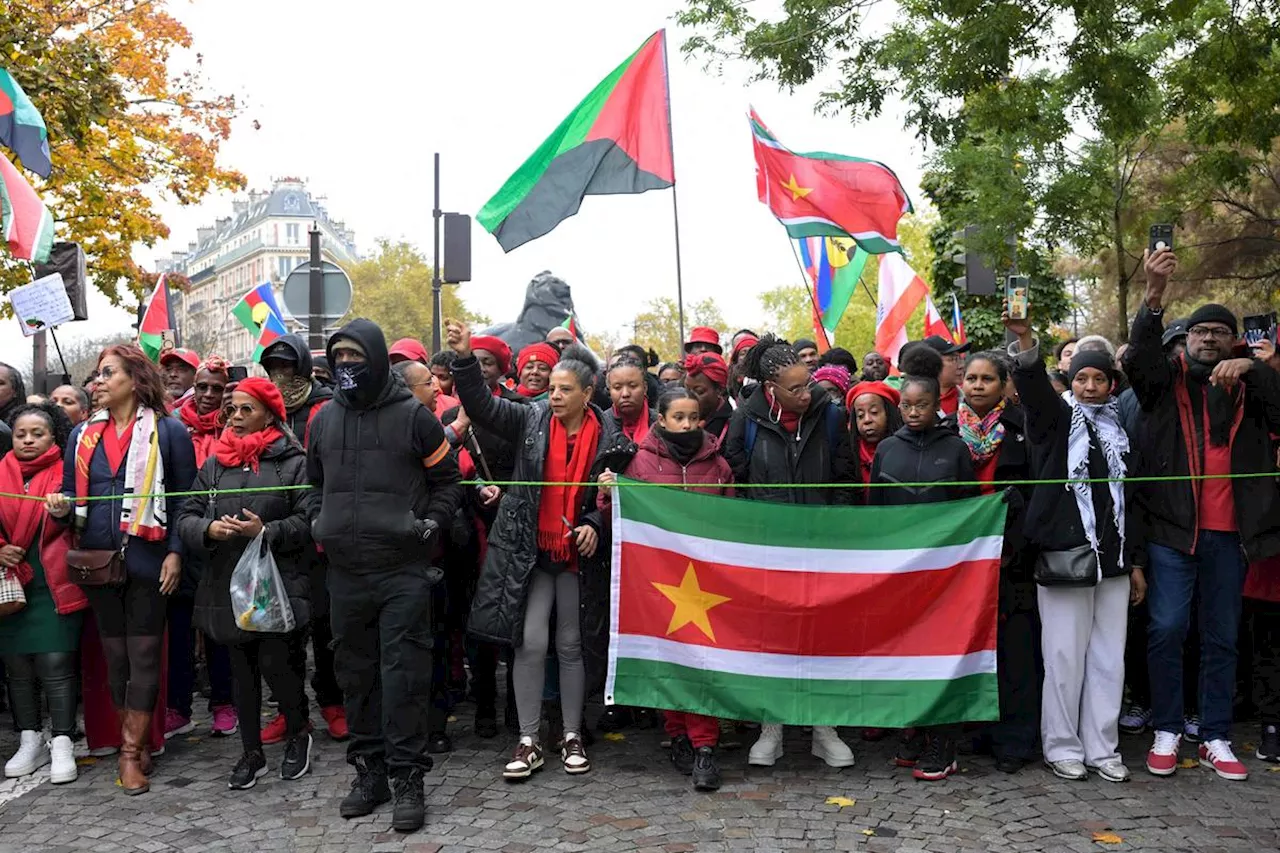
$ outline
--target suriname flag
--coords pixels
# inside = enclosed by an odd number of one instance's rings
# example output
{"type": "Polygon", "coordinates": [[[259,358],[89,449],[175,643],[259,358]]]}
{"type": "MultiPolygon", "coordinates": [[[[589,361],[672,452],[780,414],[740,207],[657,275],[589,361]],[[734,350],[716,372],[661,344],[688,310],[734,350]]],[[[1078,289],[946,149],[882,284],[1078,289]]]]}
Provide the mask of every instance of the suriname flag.
{"type": "Polygon", "coordinates": [[[626,480],[614,495],[610,650],[606,702],[624,705],[688,711],[729,719],[804,725],[837,725],[894,728],[999,719],[996,666],[997,594],[1006,507],[1001,495],[913,507],[831,507],[797,506],[692,494],[669,488],[629,487],[626,480]]]}

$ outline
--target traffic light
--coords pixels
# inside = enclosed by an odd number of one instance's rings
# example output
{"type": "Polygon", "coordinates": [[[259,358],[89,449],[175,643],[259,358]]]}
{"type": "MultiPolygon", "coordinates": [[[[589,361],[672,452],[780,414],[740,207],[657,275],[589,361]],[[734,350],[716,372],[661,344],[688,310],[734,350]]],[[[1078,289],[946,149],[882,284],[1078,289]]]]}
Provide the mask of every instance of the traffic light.
{"type": "Polygon", "coordinates": [[[977,226],[968,225],[962,231],[953,232],[953,238],[964,251],[953,256],[953,261],[964,266],[966,275],[954,279],[955,286],[964,290],[967,294],[983,296],[996,294],[996,272],[972,246],[977,240],[979,230],[977,226]]]}

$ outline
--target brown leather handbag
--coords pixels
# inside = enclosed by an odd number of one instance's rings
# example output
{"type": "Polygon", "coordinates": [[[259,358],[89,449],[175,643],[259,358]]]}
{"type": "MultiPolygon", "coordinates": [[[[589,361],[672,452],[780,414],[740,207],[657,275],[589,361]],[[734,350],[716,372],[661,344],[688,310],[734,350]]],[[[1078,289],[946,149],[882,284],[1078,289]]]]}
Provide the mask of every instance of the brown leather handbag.
{"type": "Polygon", "coordinates": [[[118,549],[70,549],[66,555],[66,562],[70,579],[82,587],[98,587],[123,585],[127,577],[124,558],[128,540],[126,536],[125,543],[118,549]]]}

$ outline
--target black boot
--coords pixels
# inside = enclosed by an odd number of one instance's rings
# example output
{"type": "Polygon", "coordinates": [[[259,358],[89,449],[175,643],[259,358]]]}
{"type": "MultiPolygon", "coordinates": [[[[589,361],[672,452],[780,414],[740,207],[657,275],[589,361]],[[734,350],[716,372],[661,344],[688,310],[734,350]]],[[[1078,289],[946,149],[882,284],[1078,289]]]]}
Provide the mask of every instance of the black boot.
{"type": "Polygon", "coordinates": [[[496,737],[499,733],[498,729],[496,709],[493,703],[477,703],[477,708],[475,718],[474,732],[479,738],[490,739],[496,737]]]}
{"type": "Polygon", "coordinates": [[[671,744],[670,758],[675,769],[683,775],[690,775],[693,771],[695,760],[694,750],[688,735],[678,735],[672,739],[671,744]]]}
{"type": "Polygon", "coordinates": [[[358,756],[353,762],[357,775],[351,786],[351,791],[340,804],[340,814],[344,819],[369,815],[381,804],[391,800],[391,793],[388,783],[386,765],[379,759],[367,759],[358,756]]]}
{"type": "Polygon", "coordinates": [[[429,732],[428,737],[427,750],[429,754],[442,754],[452,752],[453,748],[451,739],[447,733],[442,731],[438,732],[429,732]]]}
{"type": "Polygon", "coordinates": [[[422,769],[414,769],[396,775],[393,779],[394,806],[392,826],[395,831],[404,833],[415,832],[423,826],[425,815],[424,775],[422,769]]]}
{"type": "Polygon", "coordinates": [[[695,750],[692,777],[695,790],[700,791],[717,791],[721,786],[721,773],[716,759],[714,747],[704,746],[695,750]]]}
{"type": "Polygon", "coordinates": [[[634,720],[632,710],[629,706],[611,705],[606,708],[597,725],[600,730],[606,733],[617,732],[630,726],[634,720]]]}

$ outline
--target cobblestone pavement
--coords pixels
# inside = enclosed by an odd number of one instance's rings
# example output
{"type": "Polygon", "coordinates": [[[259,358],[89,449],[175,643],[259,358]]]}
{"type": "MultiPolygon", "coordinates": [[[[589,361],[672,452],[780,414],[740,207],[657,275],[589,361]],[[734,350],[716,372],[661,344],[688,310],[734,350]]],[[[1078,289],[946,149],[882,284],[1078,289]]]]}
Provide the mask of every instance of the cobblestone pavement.
{"type": "MultiPolygon", "coordinates": [[[[390,831],[390,806],[364,819],[343,821],[336,810],[351,781],[342,747],[318,732],[311,775],[285,783],[272,771],[252,791],[229,792],[225,779],[240,752],[239,739],[211,739],[206,717],[192,735],[175,738],[157,765],[150,795],[127,797],[114,787],[114,757],[84,764],[79,781],[60,786],[23,780],[22,793],[0,807],[0,851],[124,851],[358,853],[446,853],[475,850],[529,853],[536,850],[689,853],[696,851],[1037,851],[1255,851],[1280,849],[1280,774],[1249,758],[1252,779],[1243,783],[1223,781],[1205,769],[1181,769],[1174,779],[1156,779],[1140,769],[1147,738],[1125,738],[1122,749],[1135,773],[1129,784],[1060,781],[1036,764],[1011,777],[995,770],[989,757],[962,757],[963,772],[942,783],[920,783],[890,763],[893,740],[865,744],[848,732],[859,756],[856,768],[831,770],[809,755],[808,740],[799,729],[788,729],[787,754],[775,768],[746,768],[747,733],[742,747],[723,751],[727,784],[716,794],[697,794],[668,764],[660,730],[628,731],[624,740],[599,741],[591,752],[595,768],[587,777],[567,777],[554,759],[527,784],[504,784],[498,772],[511,742],[507,736],[487,742],[473,736],[468,705],[453,728],[456,751],[439,759],[428,779],[428,825],[419,833],[405,836],[390,831]],[[830,797],[848,798],[845,805],[827,804],[830,797]]],[[[0,754],[12,754],[13,734],[0,735],[0,754]]],[[[282,745],[267,747],[268,762],[278,767],[282,745]]]]}

